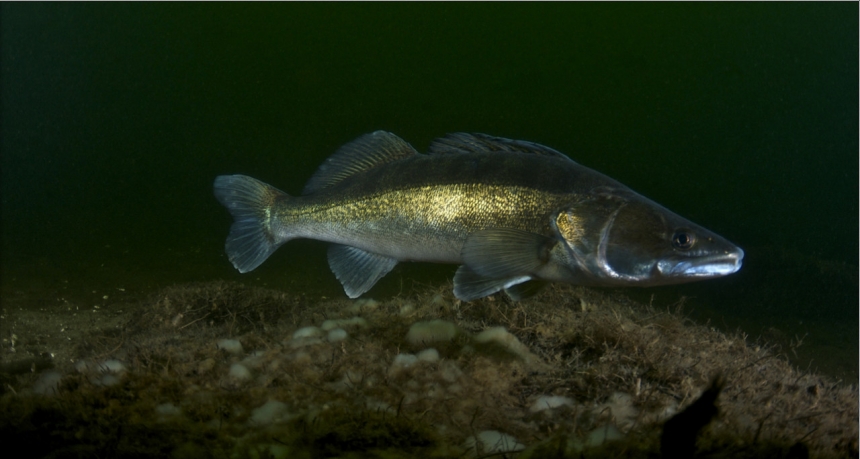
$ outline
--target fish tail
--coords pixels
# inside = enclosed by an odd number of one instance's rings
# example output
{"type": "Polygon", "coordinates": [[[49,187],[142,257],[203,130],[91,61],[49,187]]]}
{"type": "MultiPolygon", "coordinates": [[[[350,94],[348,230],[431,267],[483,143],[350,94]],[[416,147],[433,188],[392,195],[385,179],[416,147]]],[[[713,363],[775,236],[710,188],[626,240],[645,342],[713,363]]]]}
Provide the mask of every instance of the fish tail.
{"type": "Polygon", "coordinates": [[[265,261],[276,249],[290,238],[283,235],[283,229],[277,221],[273,207],[278,200],[291,199],[289,195],[265,183],[245,175],[225,175],[216,177],[214,184],[214,195],[229,211],[234,219],[225,246],[226,252],[230,261],[239,272],[244,273],[253,270],[265,261]]]}

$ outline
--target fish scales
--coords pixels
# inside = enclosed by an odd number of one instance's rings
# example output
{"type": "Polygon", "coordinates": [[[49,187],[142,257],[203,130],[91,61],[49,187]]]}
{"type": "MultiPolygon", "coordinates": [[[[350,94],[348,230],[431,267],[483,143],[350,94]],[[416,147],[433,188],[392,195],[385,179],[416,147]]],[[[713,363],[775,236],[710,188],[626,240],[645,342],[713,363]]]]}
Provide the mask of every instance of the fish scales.
{"type": "MultiPolygon", "coordinates": [[[[509,227],[549,234],[550,229],[549,214],[563,202],[571,202],[576,199],[576,185],[590,189],[599,184],[620,185],[604,176],[602,182],[588,176],[578,179],[577,165],[571,161],[553,160],[524,153],[477,153],[433,156],[414,156],[396,163],[383,165],[351,180],[347,179],[320,196],[311,195],[300,205],[286,199],[275,210],[287,221],[301,221],[306,227],[300,237],[317,238],[334,242],[349,234],[355,239],[354,246],[370,249],[369,245],[361,243],[369,238],[394,236],[405,234],[412,240],[433,241],[439,244],[433,250],[444,250],[455,254],[432,261],[457,262],[460,249],[450,242],[451,236],[463,241],[470,232],[491,227],[509,227]]],[[[422,259],[417,255],[409,259],[422,259]]]]}
{"type": "Polygon", "coordinates": [[[478,230],[494,227],[516,228],[549,235],[550,227],[547,208],[558,206],[567,197],[523,187],[475,184],[441,184],[402,189],[355,197],[346,189],[342,195],[328,196],[317,204],[311,195],[310,202],[297,205],[283,200],[274,209],[281,221],[292,221],[297,225],[282,229],[285,235],[291,231],[294,236],[347,244],[372,251],[383,245],[390,246],[384,252],[403,261],[414,260],[455,263],[459,260],[459,247],[469,234],[478,230]]]}

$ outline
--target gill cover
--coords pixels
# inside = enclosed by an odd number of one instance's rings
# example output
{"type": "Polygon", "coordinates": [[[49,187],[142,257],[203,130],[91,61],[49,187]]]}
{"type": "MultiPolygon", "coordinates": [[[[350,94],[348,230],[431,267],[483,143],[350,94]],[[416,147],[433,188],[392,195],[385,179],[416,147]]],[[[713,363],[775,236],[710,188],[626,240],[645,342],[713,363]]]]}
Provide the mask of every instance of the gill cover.
{"type": "Polygon", "coordinates": [[[721,237],[638,195],[621,193],[617,191],[612,194],[604,193],[576,204],[555,216],[554,228],[564,243],[571,268],[574,272],[572,281],[595,285],[631,285],[648,286],[681,283],[705,278],[722,276],[737,271],[742,263],[743,251],[721,237]]]}
{"type": "Polygon", "coordinates": [[[620,211],[626,204],[625,200],[607,193],[602,193],[592,198],[581,201],[558,213],[552,221],[553,228],[565,248],[565,253],[560,255],[567,260],[561,261],[571,269],[572,282],[595,285],[607,284],[615,280],[630,280],[607,264],[607,253],[612,249],[611,230],[620,211]]]}

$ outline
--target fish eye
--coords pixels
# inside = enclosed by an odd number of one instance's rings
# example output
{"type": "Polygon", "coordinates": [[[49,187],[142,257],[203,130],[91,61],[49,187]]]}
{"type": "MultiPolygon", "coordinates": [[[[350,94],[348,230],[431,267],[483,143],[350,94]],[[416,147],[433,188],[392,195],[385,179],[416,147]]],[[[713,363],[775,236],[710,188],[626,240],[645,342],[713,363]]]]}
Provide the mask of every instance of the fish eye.
{"type": "Polygon", "coordinates": [[[672,243],[673,247],[680,249],[688,249],[694,244],[695,240],[695,234],[685,231],[677,231],[672,238],[672,243]]]}

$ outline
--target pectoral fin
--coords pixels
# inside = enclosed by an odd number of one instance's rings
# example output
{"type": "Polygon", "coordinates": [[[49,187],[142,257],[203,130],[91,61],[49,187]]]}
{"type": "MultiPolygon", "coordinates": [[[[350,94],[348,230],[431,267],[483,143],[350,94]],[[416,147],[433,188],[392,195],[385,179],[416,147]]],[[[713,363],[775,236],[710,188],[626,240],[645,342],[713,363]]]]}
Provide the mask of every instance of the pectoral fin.
{"type": "Polygon", "coordinates": [[[461,251],[461,256],[464,264],[468,266],[476,273],[485,277],[499,279],[525,275],[534,273],[549,260],[550,251],[556,241],[548,237],[534,233],[517,229],[507,228],[492,228],[473,233],[467,239],[461,251]]]}
{"type": "Polygon", "coordinates": [[[507,228],[494,228],[476,232],[468,237],[461,251],[461,256],[464,263],[457,271],[454,278],[454,293],[460,300],[469,301],[484,297],[504,289],[514,301],[533,295],[543,284],[538,282],[526,282],[535,278],[535,273],[548,261],[551,248],[556,242],[551,238],[522,230],[507,228]]]}
{"type": "Polygon", "coordinates": [[[376,282],[392,270],[397,263],[395,259],[375,254],[350,246],[334,244],[329,247],[328,254],[328,259],[331,270],[342,284],[347,295],[351,298],[357,298],[374,286],[376,282]]]}

